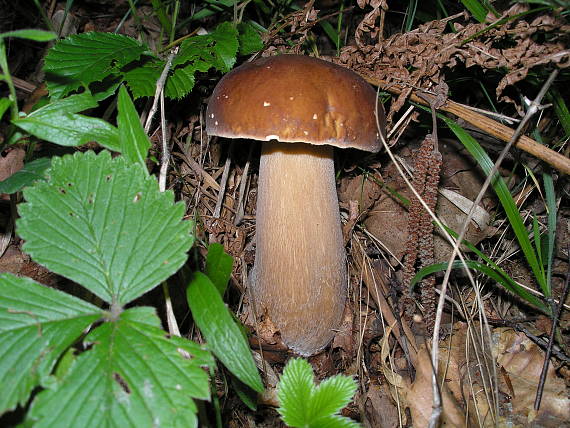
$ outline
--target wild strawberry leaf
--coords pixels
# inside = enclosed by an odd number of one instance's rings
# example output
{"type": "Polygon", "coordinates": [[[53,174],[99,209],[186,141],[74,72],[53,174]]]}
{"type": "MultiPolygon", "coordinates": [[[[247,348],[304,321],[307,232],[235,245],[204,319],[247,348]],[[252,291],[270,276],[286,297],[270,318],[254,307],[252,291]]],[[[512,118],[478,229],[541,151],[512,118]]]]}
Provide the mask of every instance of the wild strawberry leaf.
{"type": "Polygon", "coordinates": [[[88,303],[60,291],[42,285],[27,278],[19,278],[9,274],[0,274],[0,356],[0,391],[0,413],[26,403],[32,390],[45,380],[66,348],[78,339],[84,329],[104,315],[102,310],[88,303]]]}
{"type": "Polygon", "coordinates": [[[148,51],[148,47],[132,38],[118,34],[97,32],[91,32],[74,35],[60,41],[50,49],[46,57],[44,70],[46,74],[47,85],[51,97],[57,99],[81,87],[87,87],[90,83],[103,80],[112,73],[116,73],[119,69],[137,59],[144,53],[148,51]]]}
{"type": "Polygon", "coordinates": [[[152,308],[136,307],[125,311],[99,326],[86,336],[84,343],[89,349],[78,357],[66,376],[53,382],[52,387],[40,393],[34,402],[28,416],[29,422],[34,422],[34,427],[125,427],[176,426],[197,427],[197,407],[192,398],[209,400],[209,386],[208,373],[203,368],[214,364],[210,353],[191,341],[177,337],[168,338],[160,326],[160,321],[152,308]],[[182,356],[181,350],[189,354],[190,358],[182,356]]]}
{"type": "Polygon", "coordinates": [[[24,248],[35,260],[49,269],[82,285],[108,303],[124,305],[151,289],[177,271],[187,259],[187,252],[193,241],[190,222],[182,221],[185,209],[182,203],[174,203],[172,192],[159,193],[157,181],[139,164],[131,164],[121,156],[112,159],[109,152],[105,151],[96,156],[93,152],[80,153],[52,159],[52,165],[47,173],[48,179],[24,190],[25,203],[19,206],[21,218],[17,221],[18,232],[25,241],[24,248]]]}

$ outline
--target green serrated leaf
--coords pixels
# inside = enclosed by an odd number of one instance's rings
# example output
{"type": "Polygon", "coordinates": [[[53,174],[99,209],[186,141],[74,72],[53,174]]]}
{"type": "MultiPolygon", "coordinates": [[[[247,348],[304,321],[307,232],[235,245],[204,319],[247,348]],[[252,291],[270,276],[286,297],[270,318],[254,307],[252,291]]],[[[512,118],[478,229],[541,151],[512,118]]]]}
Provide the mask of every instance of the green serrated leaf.
{"type": "Polygon", "coordinates": [[[132,163],[139,163],[146,172],[146,161],[148,150],[151,144],[140,122],[139,116],[131,99],[125,87],[121,86],[119,90],[118,103],[118,115],[117,119],[121,148],[121,152],[128,161],[132,163]]]}
{"type": "Polygon", "coordinates": [[[57,99],[81,87],[87,87],[90,83],[100,81],[131,62],[137,60],[143,53],[148,52],[148,47],[129,37],[111,33],[90,32],[74,35],[60,41],[50,49],[46,57],[44,70],[46,74],[47,85],[51,97],[57,99]]]}
{"type": "Polygon", "coordinates": [[[41,139],[64,146],[78,146],[92,141],[96,141],[103,146],[115,151],[120,151],[118,129],[101,119],[90,117],[74,113],[96,107],[97,103],[89,92],[68,97],[51,103],[32,112],[26,117],[12,121],[18,127],[41,139]]]}
{"type": "Polygon", "coordinates": [[[230,22],[225,22],[221,24],[210,34],[191,37],[183,42],[180,47],[180,51],[173,61],[173,67],[181,66],[190,63],[199,71],[206,71],[210,68],[215,68],[220,71],[225,72],[229,71],[235,63],[238,49],[238,32],[230,22]]]}
{"type": "MultiPolygon", "coordinates": [[[[207,72],[211,67],[223,72],[229,71],[235,63],[238,47],[238,32],[231,23],[222,23],[211,34],[190,37],[182,42],[179,52],[173,60],[170,74],[166,82],[165,93],[168,98],[179,99],[187,95],[195,85],[195,72],[207,72]]],[[[145,58],[145,62],[139,66],[123,72],[125,79],[135,98],[154,95],[156,82],[164,67],[164,62],[153,57],[145,58]]],[[[243,41],[248,43],[250,48],[255,42],[255,35],[248,29],[243,41]]]]}
{"type": "Polygon", "coordinates": [[[213,66],[217,69],[225,73],[231,70],[236,61],[236,57],[239,45],[238,40],[238,32],[231,22],[223,22],[210,35],[215,42],[213,51],[214,55],[214,61],[213,66]]]}
{"type": "Polygon", "coordinates": [[[263,48],[263,42],[260,35],[251,24],[242,22],[237,25],[238,32],[239,48],[239,55],[248,55],[258,51],[263,48]]]}
{"type": "MultiPolygon", "coordinates": [[[[135,99],[145,96],[154,96],[156,89],[156,84],[165,65],[164,61],[156,59],[149,59],[142,64],[129,70],[124,72],[124,78],[135,99]]],[[[168,85],[170,79],[166,80],[168,85]]]]}
{"type": "Polygon", "coordinates": [[[187,39],[182,42],[178,53],[173,60],[172,65],[173,67],[182,66],[202,58],[206,57],[207,59],[211,58],[210,48],[213,43],[210,35],[202,35],[198,36],[194,36],[187,39]]]}
{"type": "Polygon", "coordinates": [[[17,404],[24,405],[33,389],[50,373],[59,357],[81,334],[83,330],[102,316],[102,311],[98,308],[60,291],[46,287],[27,278],[19,278],[9,274],[0,274],[0,356],[0,390],[0,414],[7,410],[14,409],[17,404]]]}
{"type": "Polygon", "coordinates": [[[354,421],[346,417],[338,415],[330,415],[315,420],[310,424],[306,426],[309,428],[358,428],[362,426],[354,421]]]}
{"type": "Polygon", "coordinates": [[[289,361],[285,367],[278,386],[278,397],[280,406],[277,410],[286,424],[290,426],[302,426],[306,423],[308,414],[308,408],[310,405],[310,401],[315,388],[313,380],[314,375],[312,367],[306,360],[297,358],[289,361]]]}
{"type": "Polygon", "coordinates": [[[57,34],[53,32],[36,29],[23,29],[2,33],[0,33],[0,39],[12,37],[26,39],[41,42],[45,42],[53,40],[57,38],[57,34]]]}
{"type": "Polygon", "coordinates": [[[316,388],[312,396],[309,413],[311,418],[318,419],[319,417],[332,415],[339,412],[348,405],[357,388],[356,384],[352,378],[342,375],[336,375],[322,381],[316,388]]]}
{"type": "Polygon", "coordinates": [[[87,336],[85,341],[94,345],[78,357],[69,374],[56,389],[42,391],[33,403],[28,419],[36,421],[35,427],[139,427],[162,426],[167,427],[184,426],[197,427],[197,407],[191,398],[209,399],[209,377],[203,367],[214,363],[209,353],[193,342],[180,338],[167,338],[165,333],[160,327],[160,321],[152,308],[140,307],[124,311],[116,321],[107,322],[98,327],[87,336]],[[188,352],[192,358],[185,359],[178,349],[188,352]]]}
{"type": "Polygon", "coordinates": [[[354,428],[360,426],[356,422],[336,414],[349,403],[356,390],[356,383],[350,377],[339,375],[324,380],[319,386],[315,387],[312,366],[304,359],[291,359],[284,368],[283,374],[278,385],[278,397],[280,406],[277,410],[286,424],[293,427],[330,428],[354,428]]]}
{"type": "Polygon", "coordinates": [[[181,99],[193,89],[195,83],[195,79],[194,75],[196,71],[195,65],[187,65],[189,66],[176,68],[173,74],[167,79],[165,90],[165,94],[168,98],[175,99],[181,99]]]}
{"type": "Polygon", "coordinates": [[[208,277],[200,272],[196,272],[193,277],[187,289],[187,298],[195,322],[206,339],[209,348],[231,373],[248,386],[258,392],[263,392],[263,385],[257,369],[253,360],[249,346],[236,323],[232,318],[217,289],[208,277]]]}
{"type": "Polygon", "coordinates": [[[218,243],[213,243],[208,247],[208,251],[206,259],[206,274],[220,293],[223,297],[232,272],[233,264],[233,258],[224,251],[224,246],[218,243]]]}
{"type": "Polygon", "coordinates": [[[99,155],[89,152],[53,158],[47,182],[39,182],[23,191],[26,202],[19,207],[21,217],[17,222],[18,232],[26,242],[24,248],[35,260],[49,269],[82,285],[107,302],[124,305],[151,289],[177,271],[187,259],[186,253],[193,241],[190,231],[191,223],[182,221],[185,209],[182,203],[174,204],[172,192],[159,193],[157,182],[139,164],[130,164],[122,157],[111,158],[110,153],[104,150],[99,155]]]}
{"type": "Polygon", "coordinates": [[[44,180],[45,172],[51,164],[51,158],[40,158],[25,164],[23,168],[12,175],[0,183],[0,193],[11,194],[21,191],[24,187],[28,186],[38,180],[44,180]]]}

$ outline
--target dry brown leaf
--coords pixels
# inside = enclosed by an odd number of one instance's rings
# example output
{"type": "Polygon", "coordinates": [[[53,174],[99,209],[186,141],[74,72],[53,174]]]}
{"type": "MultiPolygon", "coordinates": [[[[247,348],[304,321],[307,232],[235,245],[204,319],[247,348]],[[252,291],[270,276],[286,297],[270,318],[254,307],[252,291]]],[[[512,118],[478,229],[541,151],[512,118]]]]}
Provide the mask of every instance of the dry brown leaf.
{"type": "Polygon", "coordinates": [[[5,180],[16,172],[23,168],[24,164],[25,150],[19,148],[15,148],[7,152],[5,156],[0,156],[0,181],[5,180]]]}
{"type": "MultiPolygon", "coordinates": [[[[343,180],[342,181],[338,192],[339,202],[347,204],[351,201],[357,201],[360,213],[366,212],[379,199],[382,194],[381,186],[378,184],[376,177],[372,177],[364,175],[360,175],[358,176],[343,180]]],[[[381,181],[379,176],[378,180],[381,181]]]]}
{"type": "Polygon", "coordinates": [[[11,273],[15,275],[19,275],[24,265],[29,262],[29,257],[23,253],[19,247],[11,244],[0,258],[0,272],[7,272],[11,273]]]}
{"type": "MultiPolygon", "coordinates": [[[[410,409],[414,426],[422,427],[427,425],[432,412],[432,372],[431,357],[424,344],[422,345],[418,353],[418,360],[416,366],[416,378],[412,384],[407,384],[402,392],[406,402],[410,409]]],[[[441,419],[442,425],[450,427],[459,427],[472,426],[467,424],[467,417],[448,387],[446,381],[441,388],[441,392],[443,411],[441,419]]]]}
{"type": "Polygon", "coordinates": [[[492,367],[494,363],[490,346],[486,347],[478,343],[473,343],[480,330],[475,323],[470,325],[463,322],[458,322],[454,324],[452,332],[445,341],[440,344],[440,373],[444,377],[446,386],[451,392],[457,401],[464,408],[468,409],[468,413],[473,421],[477,421],[477,426],[494,426],[490,411],[493,406],[493,378],[492,367]]]}
{"type": "MultiPolygon", "coordinates": [[[[363,221],[368,231],[377,238],[390,252],[399,261],[405,252],[405,246],[408,236],[408,213],[406,208],[394,197],[385,190],[378,196],[381,187],[374,182],[364,181],[362,177],[358,177],[348,182],[342,184],[339,196],[341,201],[354,199],[362,202],[362,206],[370,209],[363,221]]],[[[467,209],[475,198],[484,181],[484,177],[466,160],[467,155],[456,149],[456,145],[449,142],[442,146],[443,163],[444,167],[442,180],[445,185],[450,187],[449,191],[462,198],[463,203],[453,202],[440,195],[436,208],[436,215],[448,226],[459,233],[467,216],[467,209]]],[[[490,234],[489,221],[489,213],[481,206],[477,209],[481,214],[478,218],[481,224],[472,221],[468,228],[465,238],[475,245],[490,234]]],[[[400,178],[388,169],[385,174],[386,185],[391,189],[409,200],[412,196],[411,192],[400,178]]],[[[445,238],[438,236],[434,238],[436,263],[448,260],[451,253],[451,247],[445,238]]]]}
{"type": "MultiPolygon", "coordinates": [[[[398,374],[390,363],[389,337],[393,327],[388,327],[384,337],[381,342],[381,371],[388,382],[392,387],[390,391],[393,400],[401,402],[402,420],[406,419],[403,412],[405,408],[409,408],[412,416],[413,425],[420,427],[427,426],[429,418],[432,412],[432,389],[431,385],[432,373],[431,358],[424,344],[418,351],[417,358],[415,362],[416,376],[413,383],[398,374]]],[[[443,403],[442,424],[449,427],[466,427],[466,416],[456,400],[449,390],[445,382],[441,388],[441,394],[443,403]]]]}
{"type": "MultiPolygon", "coordinates": [[[[558,377],[554,368],[551,363],[548,371],[540,409],[538,413],[534,412],[533,407],[539,379],[543,364],[545,355],[542,350],[522,333],[506,328],[502,328],[494,330],[494,335],[497,341],[497,362],[505,371],[514,392],[511,403],[512,407],[513,419],[515,423],[527,422],[534,424],[531,426],[552,427],[557,427],[564,423],[570,421],[570,403],[569,392],[563,379],[558,377]]],[[[511,389],[506,384],[505,376],[499,376],[501,390],[507,391],[511,389]]]]}
{"type": "Polygon", "coordinates": [[[363,397],[365,401],[363,414],[364,418],[363,423],[365,427],[376,428],[395,428],[399,426],[399,421],[398,410],[396,406],[391,400],[390,395],[387,391],[388,386],[385,384],[380,385],[375,383],[370,383],[367,393],[363,397]]]}

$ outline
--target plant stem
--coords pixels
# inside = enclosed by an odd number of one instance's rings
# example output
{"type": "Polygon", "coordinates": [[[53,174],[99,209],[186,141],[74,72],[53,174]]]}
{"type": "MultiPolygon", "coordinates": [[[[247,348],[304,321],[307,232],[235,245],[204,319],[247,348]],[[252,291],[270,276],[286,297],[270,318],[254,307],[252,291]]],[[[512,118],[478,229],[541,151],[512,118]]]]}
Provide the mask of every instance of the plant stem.
{"type": "Polygon", "coordinates": [[[2,72],[3,76],[2,76],[8,87],[9,91],[9,98],[11,102],[10,111],[11,109],[11,120],[17,120],[19,115],[17,103],[16,92],[9,69],[7,61],[6,50],[4,39],[0,38],[0,68],[2,72]]]}
{"type": "MultiPolygon", "coordinates": [[[[570,269],[568,269],[566,275],[564,288],[560,297],[558,306],[551,298],[552,310],[553,314],[552,325],[547,349],[543,366],[540,377],[539,384],[537,388],[537,394],[535,399],[534,408],[537,412],[539,410],[547,374],[548,369],[554,343],[554,338],[558,321],[560,319],[564,305],[563,304],[568,294],[570,281],[570,269]]],[[[570,247],[567,248],[570,255],[570,247]]],[[[569,260],[570,263],[570,256],[569,260]]]]}

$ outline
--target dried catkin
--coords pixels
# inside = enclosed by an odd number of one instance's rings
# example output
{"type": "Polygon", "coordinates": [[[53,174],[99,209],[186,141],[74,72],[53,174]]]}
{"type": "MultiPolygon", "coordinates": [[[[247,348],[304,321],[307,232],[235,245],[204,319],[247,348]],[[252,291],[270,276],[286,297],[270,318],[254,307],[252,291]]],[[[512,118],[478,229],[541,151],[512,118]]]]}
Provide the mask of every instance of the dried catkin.
{"type": "MultiPolygon", "coordinates": [[[[433,222],[430,216],[417,198],[413,196],[410,205],[408,227],[409,236],[407,241],[404,265],[404,290],[403,307],[406,317],[410,317],[414,310],[413,299],[410,290],[410,283],[415,273],[416,263],[421,268],[434,264],[433,222]]],[[[434,139],[429,134],[422,143],[416,155],[413,183],[414,187],[431,211],[435,210],[437,199],[437,191],[442,160],[434,139]]],[[[435,318],[436,301],[435,284],[435,278],[432,274],[420,281],[421,302],[424,308],[424,318],[428,331],[432,331],[435,318]]]]}

